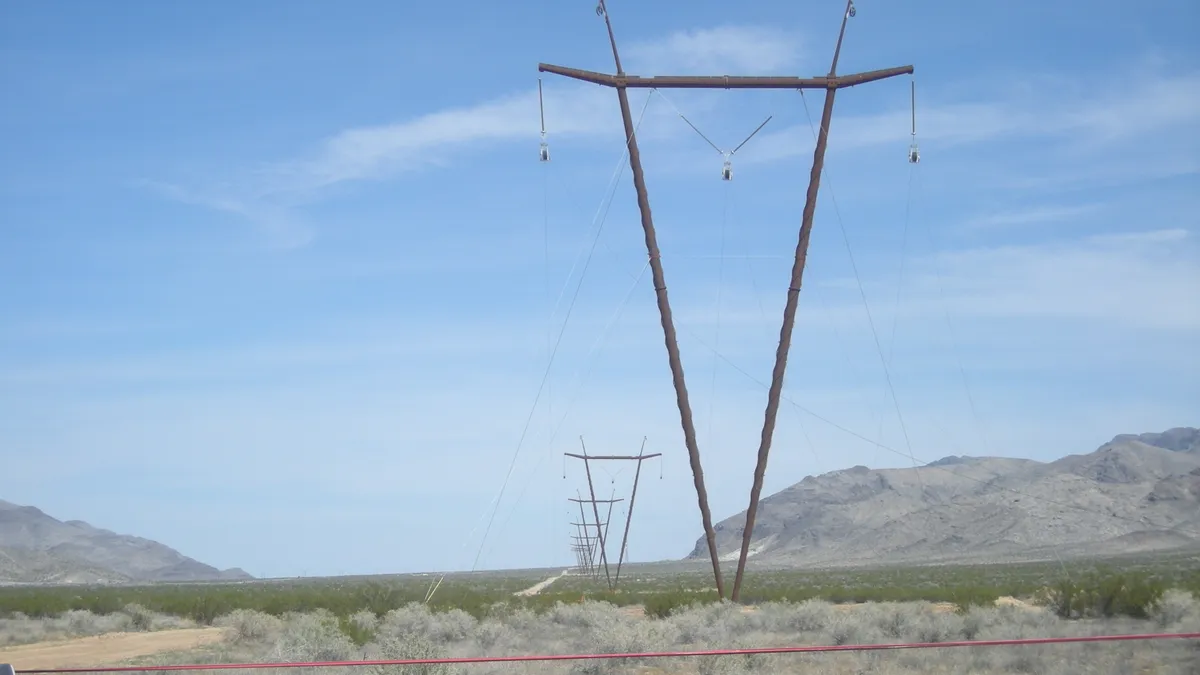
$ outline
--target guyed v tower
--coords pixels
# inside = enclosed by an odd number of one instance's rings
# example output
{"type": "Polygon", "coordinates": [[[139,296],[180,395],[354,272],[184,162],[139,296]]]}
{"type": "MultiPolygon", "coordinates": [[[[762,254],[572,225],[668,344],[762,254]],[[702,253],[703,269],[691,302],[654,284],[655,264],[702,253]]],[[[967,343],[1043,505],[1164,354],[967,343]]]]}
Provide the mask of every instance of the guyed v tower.
{"type": "MultiPolygon", "coordinates": [[[[628,155],[672,380],[718,596],[724,600],[726,593],[694,423],[673,317],[628,95],[628,89],[734,89],[825,90],[825,99],[813,158],[767,400],[735,578],[729,599],[738,601],[742,585],[778,411],[806,261],[836,92],[841,89],[914,73],[912,65],[838,76],[837,67],[848,21],[857,14],[853,0],[847,0],[828,74],[819,77],[710,75],[706,76],[635,76],[624,72],[605,0],[600,0],[594,11],[604,22],[614,59],[615,75],[541,63],[537,70],[612,88],[616,91],[628,147],[628,155]]],[[[914,122],[908,160],[914,163],[919,160],[914,122]]],[[[543,115],[540,160],[549,160],[543,115]]],[[[727,159],[721,177],[727,180],[733,178],[727,159]]]]}

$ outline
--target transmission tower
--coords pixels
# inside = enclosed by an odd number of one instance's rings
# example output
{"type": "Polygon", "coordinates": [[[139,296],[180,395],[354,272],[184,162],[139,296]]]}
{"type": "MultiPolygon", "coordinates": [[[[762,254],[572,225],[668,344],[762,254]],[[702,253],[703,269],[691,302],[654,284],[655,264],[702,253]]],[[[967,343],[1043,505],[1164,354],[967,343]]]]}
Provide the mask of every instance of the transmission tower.
{"type": "Polygon", "coordinates": [[[583,461],[587,478],[589,499],[579,497],[569,500],[580,504],[581,522],[573,523],[582,534],[573,539],[577,546],[580,537],[595,545],[596,551],[590,558],[590,566],[596,577],[602,569],[609,589],[614,589],[618,582],[628,546],[628,539],[642,466],[645,460],[661,457],[661,453],[645,454],[645,437],[637,455],[588,455],[582,435],[580,439],[582,454],[564,452],[564,456],[583,461]],[[595,461],[632,461],[637,463],[614,576],[610,569],[607,552],[608,532],[613,505],[625,501],[615,497],[615,488],[611,499],[597,499],[590,464],[595,461]],[[601,520],[599,504],[607,504],[608,510],[607,517],[601,520]],[[583,504],[590,504],[592,509],[592,519],[589,523],[583,504]],[[590,533],[593,527],[596,534],[590,533]]]}
{"type": "MultiPolygon", "coordinates": [[[[595,13],[604,20],[613,54],[616,75],[541,63],[537,70],[616,89],[617,96],[628,146],[628,154],[664,337],[681,421],[718,594],[723,599],[725,595],[715,532],[710,511],[693,419],[658,245],[628,95],[629,88],[664,89],[742,89],[825,90],[825,100],[806,197],[765,413],[739,559],[731,599],[738,601],[760,498],[767,461],[775,426],[809,244],[835,96],[838,90],[915,72],[912,65],[839,76],[836,71],[848,19],[857,15],[853,0],[847,0],[829,72],[826,76],[807,78],[784,76],[637,76],[624,73],[605,0],[599,0],[595,13]]],[[[910,148],[909,162],[918,158],[910,148]]]]}

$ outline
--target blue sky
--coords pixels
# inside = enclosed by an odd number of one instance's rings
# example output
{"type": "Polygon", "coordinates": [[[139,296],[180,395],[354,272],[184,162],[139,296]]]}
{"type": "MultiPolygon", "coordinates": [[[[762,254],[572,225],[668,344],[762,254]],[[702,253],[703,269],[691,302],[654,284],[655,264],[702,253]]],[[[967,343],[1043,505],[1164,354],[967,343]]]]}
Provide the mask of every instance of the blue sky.
{"type": "MultiPolygon", "coordinates": [[[[581,466],[563,467],[562,452],[635,453],[642,439],[665,459],[647,464],[629,547],[634,560],[682,557],[701,532],[627,167],[614,92],[544,75],[550,164],[538,163],[537,62],[612,71],[603,25],[589,2],[371,2],[42,3],[25,0],[0,9],[0,134],[0,498],[162,541],[208,563],[272,576],[466,569],[568,564],[569,496],[585,486],[581,466]],[[557,332],[563,334],[536,409],[534,404],[557,332]],[[507,490],[492,506],[516,456],[507,490]]],[[[1200,16],[1195,2],[1167,0],[1150,9],[1119,2],[863,3],[849,26],[840,72],[915,64],[920,165],[907,164],[909,80],[906,76],[839,93],[785,394],[856,437],[785,403],[765,484],[769,494],[809,475],[854,466],[909,466],[953,453],[1048,458],[1091,450],[1116,434],[1200,423],[1200,244],[1200,53],[1190,35],[1200,16]]],[[[631,92],[648,179],[714,513],[720,519],[746,507],[768,379],[808,173],[820,92],[631,92]],[[734,157],[734,181],[720,181],[721,157],[679,118],[681,112],[720,147],[733,147],[769,115],[772,121],[734,157]]],[[[630,74],[825,74],[841,12],[840,2],[613,3],[609,7],[630,74]]],[[[633,467],[597,467],[598,492],[628,491],[633,467]]]]}

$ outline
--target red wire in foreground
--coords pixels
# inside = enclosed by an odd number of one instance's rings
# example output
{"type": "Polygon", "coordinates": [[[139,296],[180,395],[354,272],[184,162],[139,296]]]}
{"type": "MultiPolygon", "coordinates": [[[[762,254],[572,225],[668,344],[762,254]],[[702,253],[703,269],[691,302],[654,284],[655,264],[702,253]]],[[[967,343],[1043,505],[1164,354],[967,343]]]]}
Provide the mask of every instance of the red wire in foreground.
{"type": "Polygon", "coordinates": [[[851,652],[914,649],[1034,645],[1095,642],[1137,641],[1171,639],[1200,639],[1200,632],[1188,633],[1127,634],[1123,635],[1035,638],[999,640],[954,641],[929,643],[873,644],[822,646],[799,646],[766,648],[630,653],[504,656],[459,658],[271,663],[208,664],[39,669],[19,670],[20,674],[91,673],[110,673],[203,670],[233,670],[279,668],[295,668],[461,664],[513,662],[540,662],[619,659],[653,659],[712,656],[833,652],[851,652]]]}

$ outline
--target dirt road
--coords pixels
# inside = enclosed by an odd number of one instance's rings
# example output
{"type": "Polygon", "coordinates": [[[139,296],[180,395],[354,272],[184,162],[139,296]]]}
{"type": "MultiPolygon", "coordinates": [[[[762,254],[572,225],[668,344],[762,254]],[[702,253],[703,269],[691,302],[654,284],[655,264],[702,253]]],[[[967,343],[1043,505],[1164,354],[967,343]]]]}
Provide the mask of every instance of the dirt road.
{"type": "Polygon", "coordinates": [[[224,635],[224,628],[194,628],[141,633],[114,633],[99,636],[22,645],[0,649],[0,663],[11,663],[19,674],[22,669],[83,667],[114,664],[128,659],[172,651],[189,650],[221,641],[224,635]]]}
{"type": "Polygon", "coordinates": [[[514,596],[524,596],[526,597],[538,595],[543,590],[567,574],[569,570],[565,570],[558,575],[548,578],[526,589],[514,593],[514,596]]]}

